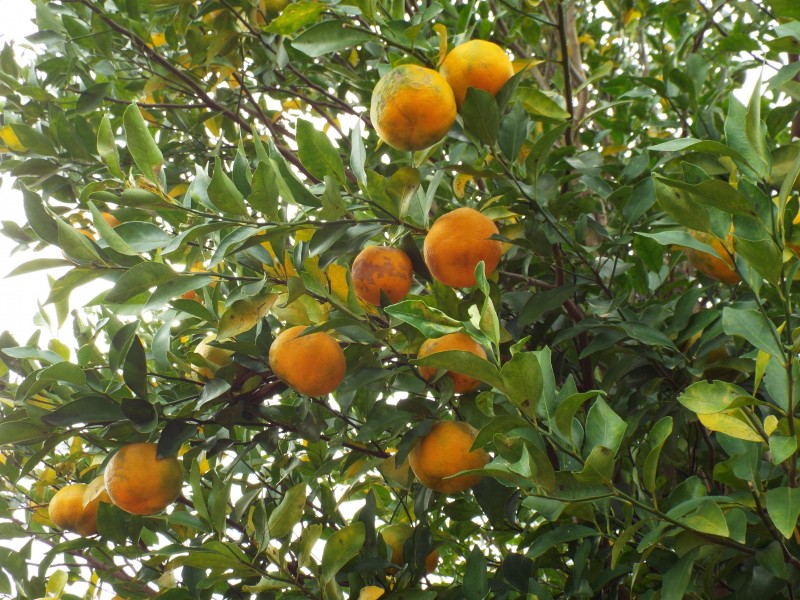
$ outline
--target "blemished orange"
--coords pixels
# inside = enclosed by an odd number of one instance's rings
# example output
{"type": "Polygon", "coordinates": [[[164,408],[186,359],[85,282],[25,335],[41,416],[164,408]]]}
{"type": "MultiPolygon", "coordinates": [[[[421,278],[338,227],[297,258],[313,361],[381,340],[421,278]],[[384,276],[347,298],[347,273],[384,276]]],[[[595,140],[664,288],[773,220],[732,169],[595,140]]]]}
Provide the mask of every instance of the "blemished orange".
{"type": "Polygon", "coordinates": [[[406,64],[394,68],[380,79],[373,90],[371,101],[370,115],[371,123],[382,140],[391,146],[402,151],[422,150],[440,141],[446,134],[455,121],[457,109],[453,92],[443,77],[435,70],[412,64],[406,64]]]}
{"type": "Polygon", "coordinates": [[[463,207],[451,211],[441,216],[434,222],[425,238],[423,248],[424,260],[433,277],[444,284],[453,287],[470,287],[476,284],[475,269],[480,261],[484,262],[487,277],[496,269],[502,255],[502,242],[490,237],[499,234],[498,228],[493,221],[475,209],[463,207]]]}
{"type": "Polygon", "coordinates": [[[427,434],[419,439],[409,455],[409,461],[414,474],[425,487],[444,493],[454,493],[463,491],[476,485],[481,479],[481,475],[464,475],[450,477],[462,471],[483,468],[490,460],[489,454],[483,449],[469,451],[478,433],[476,429],[467,423],[458,421],[437,421],[427,434]]]}
{"type": "Polygon", "coordinates": [[[361,300],[377,306],[380,304],[382,290],[392,304],[398,302],[407,295],[411,287],[413,279],[413,269],[411,261],[407,254],[400,249],[383,246],[368,246],[357,255],[351,267],[351,272],[355,293],[361,300]]]}
{"type": "MultiPolygon", "coordinates": [[[[695,239],[712,247],[722,258],[694,249],[686,247],[682,249],[691,265],[698,271],[712,278],[727,284],[735,284],[742,280],[735,268],[734,262],[722,241],[709,233],[694,231],[689,232],[695,239]]],[[[728,249],[732,250],[732,238],[730,235],[726,243],[728,249]]]]}
{"type": "Polygon", "coordinates": [[[514,74],[514,68],[511,61],[503,49],[494,43],[482,40],[472,40],[457,46],[447,55],[440,68],[440,72],[452,89],[459,109],[465,98],[468,88],[473,87],[487,92],[494,96],[514,74]]]}
{"type": "Polygon", "coordinates": [[[324,396],[334,391],[343,380],[346,370],[346,362],[344,354],[337,341],[328,332],[316,332],[298,338],[307,327],[302,325],[288,328],[276,337],[269,350],[269,363],[274,374],[297,392],[310,396],[324,396]]]}
{"type": "Polygon", "coordinates": [[[139,515],[147,515],[160,512],[176,500],[180,494],[183,483],[183,473],[180,463],[176,457],[157,458],[157,444],[148,442],[138,442],[125,445],[109,460],[105,472],[106,489],[113,503],[121,509],[129,513],[139,515]]]}
{"type": "Polygon", "coordinates": [[[63,529],[76,532],[80,535],[85,537],[97,533],[96,523],[98,506],[101,501],[110,502],[108,494],[104,491],[96,491],[96,482],[89,485],[82,483],[70,484],[60,489],[51,500],[48,507],[48,514],[53,523],[63,529]],[[92,496],[90,500],[86,502],[88,496],[92,496]]]}
{"type": "MultiPolygon", "coordinates": [[[[390,561],[396,565],[400,566],[405,565],[407,561],[404,555],[404,543],[413,535],[414,531],[412,526],[406,523],[396,523],[380,529],[380,534],[391,550],[391,554],[390,561]]],[[[425,574],[433,572],[438,564],[439,558],[439,552],[435,548],[425,557],[425,574]]]]}
{"type": "MultiPolygon", "coordinates": [[[[462,351],[471,353],[483,359],[487,358],[485,350],[470,336],[461,332],[451,333],[441,337],[428,339],[422,344],[418,352],[418,359],[434,353],[446,351],[462,351]]],[[[464,393],[476,389],[482,382],[467,374],[450,371],[445,374],[453,380],[454,393],[464,393]]],[[[429,380],[433,378],[438,370],[434,367],[420,366],[419,370],[420,374],[424,379],[429,380]]]]}

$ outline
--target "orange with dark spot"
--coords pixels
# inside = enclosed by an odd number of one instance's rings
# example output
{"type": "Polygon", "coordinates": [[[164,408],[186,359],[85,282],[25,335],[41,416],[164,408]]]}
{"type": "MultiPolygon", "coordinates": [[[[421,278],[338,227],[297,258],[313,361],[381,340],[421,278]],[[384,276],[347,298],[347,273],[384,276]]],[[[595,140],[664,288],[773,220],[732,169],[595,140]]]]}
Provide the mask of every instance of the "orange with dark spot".
{"type": "Polygon", "coordinates": [[[310,396],[324,396],[332,392],[339,386],[346,372],[346,362],[344,354],[338,343],[330,334],[322,331],[299,337],[307,327],[302,325],[289,328],[276,337],[269,350],[269,363],[274,374],[297,392],[310,396]]]}
{"type": "Polygon", "coordinates": [[[121,509],[129,513],[139,515],[147,515],[159,512],[175,501],[180,494],[183,483],[183,473],[180,463],[176,457],[157,458],[157,443],[139,442],[123,446],[109,461],[105,471],[105,479],[106,489],[113,503],[121,509]]]}
{"type": "Polygon", "coordinates": [[[482,40],[472,40],[457,46],[447,55],[440,68],[440,72],[452,89],[459,109],[465,98],[468,88],[472,87],[485,91],[494,96],[514,74],[514,68],[511,61],[502,48],[494,43],[482,40]]]}
{"type": "Polygon", "coordinates": [[[450,287],[469,287],[475,285],[475,268],[480,261],[484,261],[486,277],[493,272],[500,260],[502,253],[502,243],[490,237],[500,233],[492,220],[472,208],[462,207],[445,214],[436,220],[424,240],[424,260],[434,278],[450,287]]]}
{"type": "Polygon", "coordinates": [[[378,81],[372,93],[370,113],[371,122],[380,138],[394,148],[404,151],[422,150],[441,140],[456,120],[456,103],[451,88],[439,73],[431,69],[412,64],[405,64],[392,69],[378,81]]]}
{"type": "Polygon", "coordinates": [[[392,304],[398,302],[406,296],[412,286],[413,267],[408,255],[400,249],[382,246],[368,246],[357,255],[351,267],[352,279],[356,295],[362,300],[374,305],[380,305],[382,290],[392,304]]]}
{"type": "MultiPolygon", "coordinates": [[[[450,351],[462,351],[471,353],[486,360],[487,356],[483,348],[468,335],[460,331],[437,338],[425,340],[418,351],[418,359],[437,352],[450,351]]],[[[445,374],[452,379],[455,393],[463,393],[474,390],[480,385],[480,381],[466,374],[450,371],[445,374]]],[[[424,379],[429,380],[434,377],[437,371],[436,367],[427,367],[421,366],[419,370],[420,374],[424,379]]]]}

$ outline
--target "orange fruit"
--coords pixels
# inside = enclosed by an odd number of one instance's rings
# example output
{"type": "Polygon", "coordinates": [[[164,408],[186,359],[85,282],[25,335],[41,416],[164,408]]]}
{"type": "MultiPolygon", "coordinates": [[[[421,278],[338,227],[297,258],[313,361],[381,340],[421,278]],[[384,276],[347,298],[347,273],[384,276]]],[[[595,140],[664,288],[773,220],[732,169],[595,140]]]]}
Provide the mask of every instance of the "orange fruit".
{"type": "Polygon", "coordinates": [[[140,442],[126,445],[120,448],[108,463],[105,472],[105,482],[107,491],[113,503],[121,509],[132,514],[147,515],[159,512],[173,502],[180,494],[183,483],[183,473],[180,463],[176,457],[157,458],[157,444],[148,442],[140,442]]]}
{"type": "Polygon", "coordinates": [[[492,220],[474,209],[463,207],[444,214],[434,222],[424,240],[423,252],[425,262],[434,278],[450,287],[470,287],[476,284],[474,272],[479,261],[484,261],[486,277],[494,271],[502,254],[502,242],[489,238],[500,233],[492,220]]]}
{"type": "Polygon", "coordinates": [[[112,214],[108,212],[101,212],[101,216],[106,223],[113,228],[118,226],[121,222],[112,214]]]}
{"type": "Polygon", "coordinates": [[[443,77],[435,71],[418,65],[407,64],[398,66],[390,71],[379,80],[372,93],[370,113],[371,122],[380,138],[391,146],[402,151],[409,151],[425,149],[443,138],[456,120],[456,105],[452,90],[443,77]]]}
{"type": "Polygon", "coordinates": [[[729,254],[733,247],[732,235],[728,237],[724,246],[722,241],[711,234],[697,231],[690,231],[691,235],[700,242],[710,245],[722,258],[690,248],[682,248],[689,262],[695,269],[712,278],[728,284],[738,283],[741,279],[735,268],[734,262],[729,254]]]}
{"type": "MultiPolygon", "coordinates": [[[[387,526],[380,530],[380,534],[391,550],[391,562],[397,565],[403,565],[407,562],[404,556],[404,542],[413,535],[414,531],[413,527],[406,523],[397,523],[387,526]]],[[[439,558],[438,550],[434,549],[426,556],[425,563],[425,574],[431,573],[436,568],[439,558]]]]}
{"type": "Polygon", "coordinates": [[[356,295],[362,300],[376,306],[380,305],[381,290],[385,293],[391,303],[399,302],[406,296],[412,286],[413,267],[410,259],[404,251],[396,248],[381,246],[367,246],[356,257],[351,268],[352,279],[356,295]]]}
{"type": "MultiPolygon", "coordinates": [[[[469,352],[484,359],[488,358],[485,350],[467,334],[458,332],[436,338],[425,340],[418,351],[418,359],[434,353],[453,350],[469,352]]],[[[453,380],[454,393],[463,393],[474,390],[480,385],[480,381],[466,374],[450,371],[445,374],[453,380]]],[[[435,376],[437,371],[435,367],[420,366],[419,370],[420,374],[424,379],[429,380],[435,376]]]]}
{"type": "Polygon", "coordinates": [[[204,365],[192,365],[193,379],[198,381],[212,379],[215,375],[216,371],[221,368],[231,364],[232,360],[233,351],[216,346],[210,344],[216,340],[216,334],[211,333],[204,338],[193,351],[204,359],[204,365]],[[194,377],[196,375],[200,377],[194,377]]]}
{"type": "Polygon", "coordinates": [[[385,590],[378,586],[373,586],[371,585],[362,587],[359,593],[358,600],[376,600],[381,597],[385,594],[385,590]]]}
{"type": "Polygon", "coordinates": [[[269,363],[274,374],[297,392],[310,396],[323,396],[332,392],[338,387],[345,375],[346,365],[344,353],[336,340],[327,332],[316,332],[306,336],[298,337],[307,327],[301,325],[287,329],[276,337],[269,350],[269,363]]]}
{"type": "Polygon", "coordinates": [[[483,468],[491,459],[484,449],[469,451],[477,435],[477,430],[465,422],[453,421],[439,421],[433,425],[429,433],[419,439],[409,455],[409,461],[414,474],[424,486],[443,493],[453,493],[463,491],[476,485],[482,478],[478,475],[464,475],[450,477],[464,470],[483,468]]]}
{"type": "Polygon", "coordinates": [[[464,100],[468,89],[472,87],[485,91],[494,96],[514,74],[514,68],[511,61],[502,48],[494,43],[482,40],[472,40],[457,46],[447,55],[440,68],[440,72],[452,89],[459,109],[464,100]]]}
{"type": "Polygon", "coordinates": [[[98,506],[101,501],[107,502],[111,501],[108,495],[102,487],[102,477],[100,477],[100,489],[98,489],[97,479],[88,485],[83,483],[69,484],[58,491],[49,503],[48,511],[50,519],[58,526],[63,529],[73,531],[84,537],[97,533],[96,522],[98,506]]]}

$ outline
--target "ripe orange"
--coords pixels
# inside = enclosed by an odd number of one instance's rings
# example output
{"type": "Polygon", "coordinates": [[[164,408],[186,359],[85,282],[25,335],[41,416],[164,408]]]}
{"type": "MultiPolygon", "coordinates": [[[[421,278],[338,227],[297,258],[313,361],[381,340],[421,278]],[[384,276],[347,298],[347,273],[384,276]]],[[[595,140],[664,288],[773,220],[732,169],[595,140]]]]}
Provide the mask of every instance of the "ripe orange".
{"type": "Polygon", "coordinates": [[[297,392],[310,396],[323,396],[332,392],[339,386],[346,372],[346,363],[343,351],[336,340],[326,332],[318,332],[298,337],[307,327],[302,325],[289,328],[277,336],[269,350],[269,363],[274,374],[297,392]]]}
{"type": "Polygon", "coordinates": [[[372,124],[381,139],[398,150],[407,151],[419,150],[429,147],[443,138],[456,120],[456,105],[452,90],[443,77],[434,70],[411,64],[405,64],[392,69],[377,82],[372,94],[370,116],[372,124]]]}
{"type": "Polygon", "coordinates": [[[105,482],[108,493],[113,503],[121,509],[132,514],[147,515],[159,512],[173,502],[180,494],[183,483],[183,472],[177,457],[157,458],[157,443],[141,442],[124,445],[108,462],[105,472],[105,482]]]}
{"type": "MultiPolygon", "coordinates": [[[[96,522],[98,506],[101,501],[106,502],[111,501],[107,493],[102,489],[98,490],[96,480],[89,484],[80,483],[67,485],[58,491],[49,503],[48,511],[50,519],[58,526],[63,529],[73,531],[84,537],[97,533],[96,522]]],[[[102,483],[102,476],[99,481],[102,483]]]]}
{"type": "Polygon", "coordinates": [[[514,74],[514,69],[511,61],[501,47],[491,42],[480,40],[472,40],[457,46],[447,55],[440,68],[440,72],[452,89],[459,109],[470,86],[487,92],[494,96],[514,74]]]}
{"type": "MultiPolygon", "coordinates": [[[[391,550],[391,555],[390,559],[392,563],[402,566],[407,562],[404,556],[404,547],[405,541],[413,535],[414,531],[413,527],[406,523],[398,523],[387,526],[380,530],[380,534],[391,550]]],[[[425,574],[431,573],[436,568],[439,558],[438,550],[434,549],[426,556],[425,563],[425,574]]]]}
{"type": "Polygon", "coordinates": [[[434,278],[450,287],[470,287],[476,284],[474,272],[478,263],[484,260],[486,276],[490,275],[499,263],[502,252],[502,242],[489,238],[500,233],[492,220],[472,208],[462,207],[447,213],[438,218],[431,227],[424,241],[423,253],[425,262],[434,278]]]}
{"type": "MultiPolygon", "coordinates": [[[[483,348],[468,335],[460,331],[437,338],[425,340],[418,351],[418,359],[434,353],[453,350],[469,352],[486,360],[487,356],[483,348]]],[[[445,374],[453,380],[454,393],[463,393],[474,390],[480,385],[480,381],[466,374],[450,371],[445,374]]],[[[429,380],[434,377],[437,371],[436,367],[427,367],[421,366],[419,370],[420,374],[424,379],[429,380]]]]}
{"type": "Polygon", "coordinates": [[[410,290],[412,283],[413,269],[411,261],[407,254],[400,249],[382,246],[368,246],[357,255],[351,267],[352,279],[356,295],[362,300],[374,305],[380,305],[381,289],[392,303],[396,303],[403,299],[410,290]]]}
{"type": "Polygon", "coordinates": [[[491,459],[484,449],[469,451],[477,435],[477,430],[465,422],[453,421],[438,421],[427,434],[420,438],[409,455],[409,461],[416,476],[426,487],[445,493],[453,493],[463,491],[476,485],[482,477],[478,475],[463,475],[455,477],[450,476],[465,470],[483,468],[491,459]]]}
{"type": "Polygon", "coordinates": [[[737,284],[741,279],[735,268],[734,262],[729,254],[728,250],[732,251],[733,245],[732,236],[729,236],[724,246],[721,240],[708,233],[696,231],[690,231],[691,235],[699,241],[711,246],[722,258],[690,248],[681,248],[692,266],[703,274],[727,284],[737,284]]]}

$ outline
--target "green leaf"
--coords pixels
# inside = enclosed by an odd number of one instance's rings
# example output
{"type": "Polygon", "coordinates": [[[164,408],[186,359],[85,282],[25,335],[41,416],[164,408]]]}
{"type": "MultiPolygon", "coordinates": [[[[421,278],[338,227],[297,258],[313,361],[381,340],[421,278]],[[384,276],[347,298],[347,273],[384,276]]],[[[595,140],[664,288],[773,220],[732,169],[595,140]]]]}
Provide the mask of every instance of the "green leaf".
{"type": "Polygon", "coordinates": [[[298,36],[292,43],[292,47],[312,58],[317,58],[326,54],[349,48],[366,42],[375,40],[375,36],[367,31],[354,28],[339,20],[328,20],[311,27],[298,36]]]}
{"type": "Polygon", "coordinates": [[[39,131],[27,125],[20,123],[11,123],[11,128],[21,144],[31,152],[45,156],[56,156],[57,153],[50,138],[39,131]]]}
{"type": "Polygon", "coordinates": [[[131,248],[119,235],[105,220],[102,215],[93,202],[89,201],[88,205],[93,217],[93,224],[102,238],[108,245],[113,250],[127,256],[138,256],[138,252],[131,248]]]}
{"type": "Polygon", "coordinates": [[[800,488],[779,487],[766,491],[766,508],[770,518],[776,527],[786,539],[790,539],[795,529],[798,525],[798,520],[800,517],[800,488]]]}
{"type": "Polygon", "coordinates": [[[661,419],[653,426],[648,434],[647,442],[650,448],[646,456],[642,469],[642,480],[646,490],[656,497],[657,480],[658,470],[658,463],[662,448],[671,433],[673,429],[673,419],[670,415],[661,419]]]}
{"type": "Polygon", "coordinates": [[[779,335],[774,325],[759,311],[755,309],[737,309],[729,307],[723,308],[722,325],[726,334],[743,338],[755,347],[783,361],[783,351],[779,339],[779,335]]]}
{"type": "Polygon", "coordinates": [[[586,442],[587,446],[591,448],[601,446],[612,451],[612,456],[617,453],[627,428],[627,424],[611,408],[602,398],[598,398],[587,414],[585,430],[586,442]]]}
{"type": "Polygon", "coordinates": [[[473,135],[482,143],[493,147],[497,139],[500,119],[496,101],[494,97],[486,91],[470,87],[466,90],[466,96],[459,110],[467,132],[473,135]]]}
{"type": "Polygon", "coordinates": [[[385,313],[398,320],[410,324],[428,338],[433,338],[452,333],[463,331],[464,327],[462,323],[450,317],[441,311],[428,305],[421,300],[405,300],[398,303],[385,307],[385,313]]]}
{"type": "Polygon", "coordinates": [[[554,423],[556,430],[560,432],[562,436],[568,439],[572,439],[572,424],[576,413],[585,402],[602,394],[602,391],[596,390],[588,392],[572,394],[562,401],[558,406],[555,413],[555,418],[549,424],[552,430],[554,423]]]}
{"type": "Polygon", "coordinates": [[[285,494],[279,505],[272,512],[269,517],[268,522],[269,534],[272,539],[279,539],[288,535],[292,532],[295,526],[299,523],[304,511],[307,497],[306,484],[302,483],[291,487],[285,494]]]}
{"type": "Polygon", "coordinates": [[[586,484],[596,483],[599,484],[610,484],[613,478],[614,466],[614,456],[615,452],[608,448],[601,446],[594,446],[591,451],[585,462],[582,470],[573,474],[576,480],[581,483],[586,484]]]}
{"type": "Polygon", "coordinates": [[[771,457],[771,461],[774,465],[778,465],[792,456],[797,451],[798,445],[796,436],[789,437],[777,436],[771,436],[769,439],[769,445],[771,457]]]}
{"type": "Polygon", "coordinates": [[[504,383],[500,373],[496,367],[486,359],[477,356],[469,352],[449,350],[450,351],[435,352],[424,357],[412,360],[412,364],[419,366],[433,367],[440,369],[462,373],[468,373],[472,377],[484,382],[504,392],[504,383]]]}
{"type": "Polygon", "coordinates": [[[464,581],[462,590],[464,597],[468,600],[482,600],[488,596],[489,592],[489,586],[487,570],[487,562],[486,558],[481,550],[478,546],[474,546],[467,558],[464,575],[464,581]]]}
{"type": "Polygon", "coordinates": [[[774,241],[768,237],[756,240],[749,240],[735,234],[733,239],[735,253],[757,272],[773,285],[777,285],[781,278],[783,262],[782,253],[780,249],[774,241]]]}
{"type": "Polygon", "coordinates": [[[654,176],[657,183],[688,192],[690,201],[713,207],[732,214],[755,215],[752,204],[749,199],[727,182],[717,179],[710,179],[694,184],[687,183],[682,181],[658,176],[654,176]]]}
{"type": "Polygon", "coordinates": [[[648,150],[660,152],[690,152],[706,153],[721,156],[726,156],[742,162],[746,162],[743,156],[734,149],[719,142],[706,140],[700,140],[692,138],[680,138],[652,146],[648,150]]]}
{"type": "MultiPolygon", "coordinates": [[[[768,171],[766,158],[763,154],[763,148],[761,144],[760,119],[758,123],[759,132],[751,131],[755,127],[749,122],[761,115],[756,110],[754,115],[749,115],[749,110],[737,99],[735,95],[731,94],[728,101],[728,113],[725,123],[725,132],[727,144],[744,158],[743,164],[745,168],[749,167],[759,178],[764,178],[768,175],[768,171]]],[[[760,90],[755,90],[753,95],[760,94],[760,90]]]]}
{"type": "Polygon", "coordinates": [[[416,194],[420,187],[421,179],[419,170],[415,168],[403,166],[396,170],[388,180],[385,187],[385,192],[395,203],[397,207],[397,213],[401,220],[408,216],[411,201],[416,194]]]}
{"type": "Polygon", "coordinates": [[[133,102],[125,111],[123,115],[123,122],[128,149],[136,164],[146,178],[157,185],[164,161],[163,156],[150,133],[137,105],[133,102]]]}
{"type": "Polygon", "coordinates": [[[134,336],[131,344],[123,364],[123,378],[126,384],[139,398],[146,399],[148,395],[148,372],[144,347],[139,336],[134,336]]]}
{"type": "Polygon", "coordinates": [[[350,168],[355,175],[359,183],[363,185],[367,182],[367,177],[365,169],[366,157],[366,152],[362,136],[361,121],[357,120],[351,132],[351,143],[350,168]]]}
{"type": "Polygon", "coordinates": [[[704,499],[699,504],[698,508],[690,514],[680,517],[679,521],[688,527],[699,532],[725,537],[729,537],[729,531],[725,517],[717,503],[709,499],[704,499]]]}
{"type": "Polygon", "coordinates": [[[327,541],[323,550],[321,567],[322,581],[326,582],[332,580],[342,567],[350,560],[357,555],[365,540],[365,526],[361,521],[349,525],[335,532],[327,541]]]}
{"type": "Polygon", "coordinates": [[[524,109],[518,100],[508,115],[504,116],[499,125],[498,138],[498,143],[503,154],[510,160],[515,162],[518,158],[521,150],[524,143],[528,138],[530,127],[530,122],[524,109]]]}
{"type": "Polygon", "coordinates": [[[696,414],[711,414],[755,402],[748,392],[736,385],[721,381],[708,382],[702,381],[693,384],[677,397],[679,403],[696,414]]]}
{"type": "Polygon", "coordinates": [[[595,537],[601,535],[597,529],[575,524],[564,524],[556,529],[537,535],[534,542],[526,553],[527,557],[534,560],[544,554],[553,547],[569,542],[589,537],[595,537]]]}
{"type": "Polygon", "coordinates": [[[112,85],[107,82],[103,82],[92,85],[85,89],[80,95],[76,104],[76,109],[79,114],[88,114],[94,112],[97,108],[103,104],[105,95],[112,85]]]}
{"type": "Polygon", "coordinates": [[[301,1],[292,3],[285,7],[279,16],[274,19],[266,28],[268,32],[280,35],[290,35],[302,28],[317,21],[317,17],[324,12],[326,8],[325,4],[317,2],[305,2],[301,1]]]}
{"type": "Polygon", "coordinates": [[[66,223],[61,219],[56,219],[56,223],[58,230],[58,246],[63,250],[66,255],[77,263],[84,264],[98,262],[102,262],[98,253],[92,242],[84,235],[78,232],[78,230],[66,223]]]}
{"type": "Polygon", "coordinates": [[[689,193],[684,190],[678,189],[664,183],[657,177],[652,177],[658,203],[665,212],[681,225],[695,230],[710,231],[710,219],[708,213],[703,206],[698,204],[692,200],[689,193]]]}
{"type": "Polygon", "coordinates": [[[148,291],[152,288],[167,282],[179,276],[176,272],[166,265],[154,262],[143,262],[126,271],[117,281],[111,290],[106,293],[104,301],[112,303],[122,303],[139,294],[148,291]]]}
{"type": "Polygon", "coordinates": [[[0,423],[0,446],[27,442],[32,440],[39,439],[53,433],[48,429],[44,429],[40,426],[28,421],[6,421],[0,423]]]}
{"type": "Polygon", "coordinates": [[[766,4],[770,7],[772,11],[776,16],[791,19],[800,20],[800,7],[792,0],[767,0],[766,4]]]}
{"type": "Polygon", "coordinates": [[[321,181],[328,175],[333,175],[339,183],[345,184],[346,180],[341,156],[327,135],[316,129],[312,123],[303,119],[298,119],[296,126],[296,138],[299,159],[312,175],[321,181]]]}
{"type": "Polygon", "coordinates": [[[501,374],[504,391],[513,404],[529,417],[534,417],[543,389],[543,377],[537,356],[531,352],[518,352],[501,367],[501,374]]]}
{"type": "Polygon", "coordinates": [[[535,117],[542,117],[546,119],[559,120],[563,121],[569,119],[571,115],[558,104],[555,100],[535,88],[521,87],[517,91],[517,97],[523,108],[530,114],[535,117]]]}
{"type": "Polygon", "coordinates": [[[108,114],[104,114],[99,126],[97,136],[97,149],[101,158],[108,168],[111,175],[121,180],[125,180],[125,176],[120,166],[118,151],[116,146],[114,133],[111,126],[111,122],[108,114]]]}
{"type": "Polygon", "coordinates": [[[244,203],[244,199],[242,194],[229,177],[224,172],[220,158],[218,156],[215,161],[215,166],[213,175],[207,189],[208,197],[213,206],[217,208],[224,214],[243,216],[247,216],[248,212],[244,203]]]}
{"type": "Polygon", "coordinates": [[[40,195],[28,189],[25,185],[21,185],[25,215],[28,222],[36,235],[43,241],[51,245],[58,246],[59,242],[58,226],[56,220],[46,207],[40,195]]]}
{"type": "Polygon", "coordinates": [[[109,398],[101,396],[88,396],[66,404],[43,416],[42,421],[47,424],[56,427],[69,427],[77,423],[93,423],[118,421],[124,418],[120,405],[109,398]]]}
{"type": "Polygon", "coordinates": [[[661,600],[679,600],[683,599],[690,582],[695,559],[699,551],[695,548],[680,558],[664,575],[661,592],[661,600]]]}

